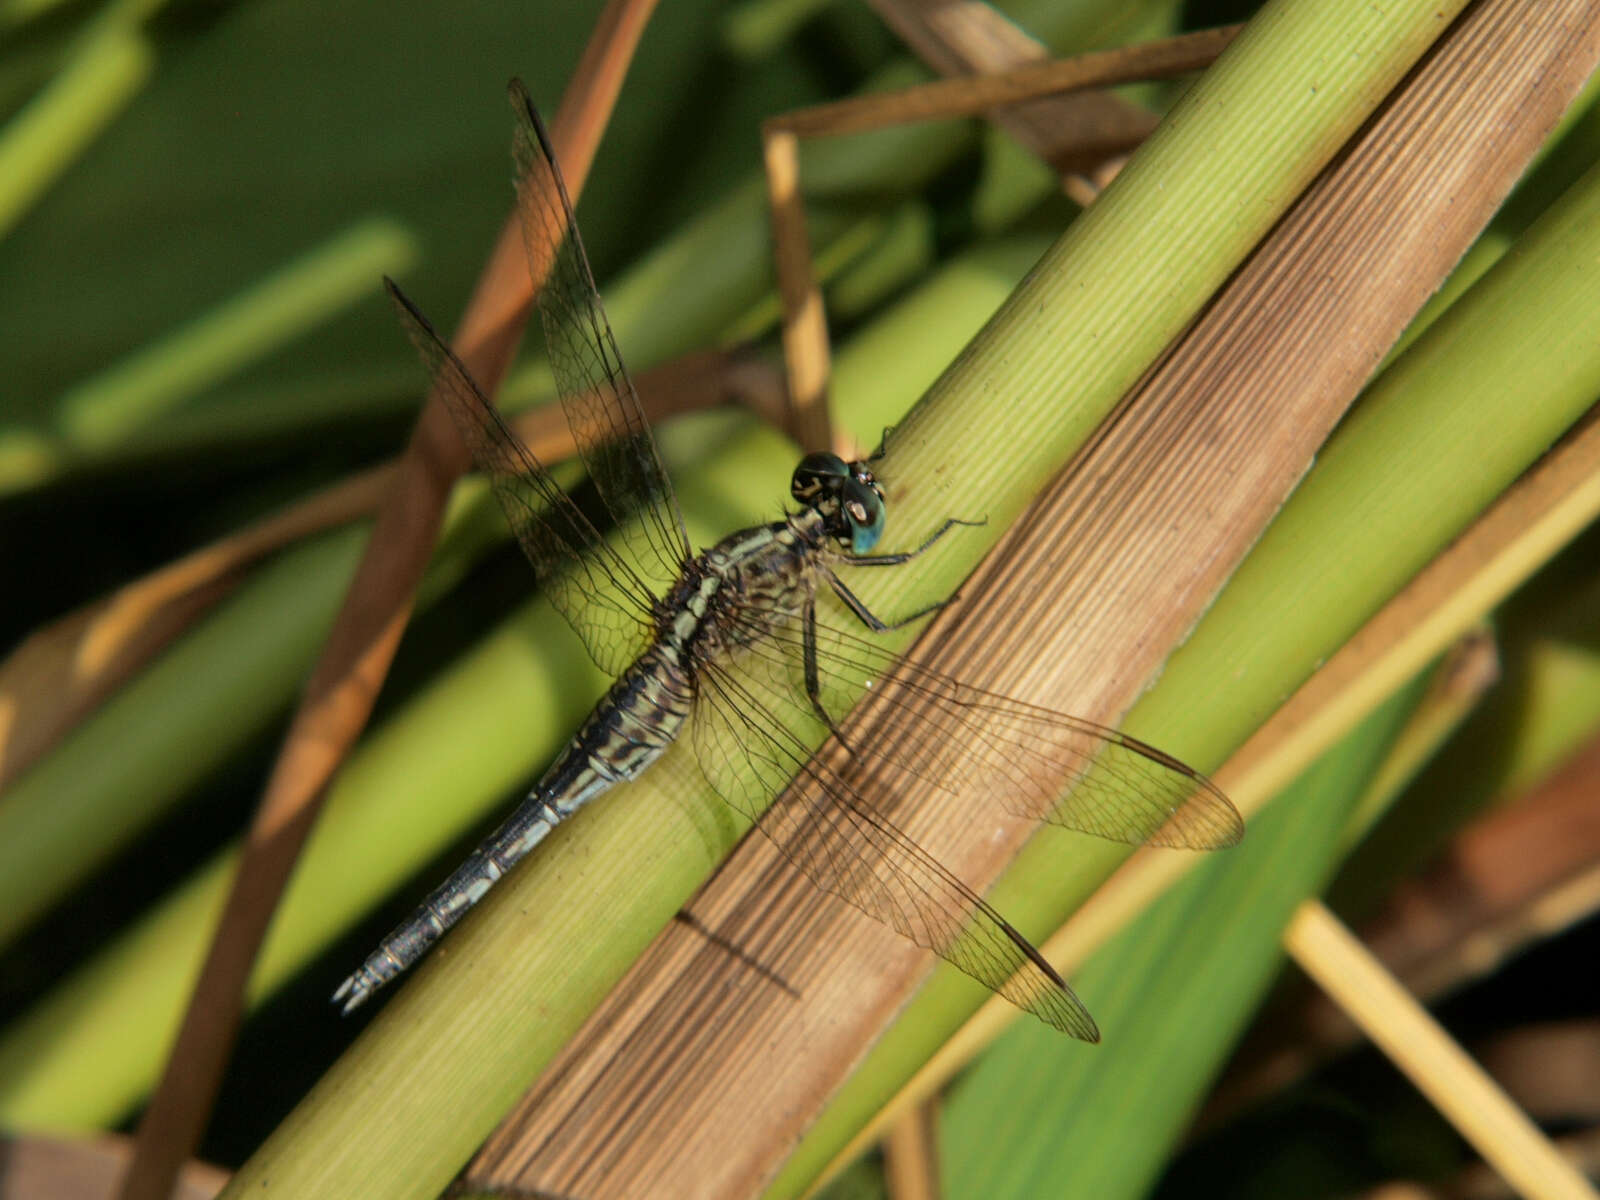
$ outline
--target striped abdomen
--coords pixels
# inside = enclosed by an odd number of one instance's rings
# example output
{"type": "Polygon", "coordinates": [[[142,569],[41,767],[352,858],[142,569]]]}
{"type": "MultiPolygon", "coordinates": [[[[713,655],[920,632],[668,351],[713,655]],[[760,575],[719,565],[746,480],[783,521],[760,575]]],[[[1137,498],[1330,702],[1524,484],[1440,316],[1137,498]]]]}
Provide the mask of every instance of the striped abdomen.
{"type": "Polygon", "coordinates": [[[636,777],[662,754],[680,732],[692,700],[692,686],[682,666],[682,654],[675,646],[656,644],[639,657],[598,704],[567,749],[496,832],[482,844],[419,907],[414,914],[392,932],[334,994],[347,1013],[362,1003],[380,986],[406,969],[562,820],[615,783],[636,777]]]}

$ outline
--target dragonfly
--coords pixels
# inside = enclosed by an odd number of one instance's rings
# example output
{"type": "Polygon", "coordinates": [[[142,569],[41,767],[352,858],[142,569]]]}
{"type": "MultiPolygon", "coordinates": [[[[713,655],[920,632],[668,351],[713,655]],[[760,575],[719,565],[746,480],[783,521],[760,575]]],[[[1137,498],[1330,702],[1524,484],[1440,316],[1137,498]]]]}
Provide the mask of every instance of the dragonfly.
{"type": "Polygon", "coordinates": [[[638,777],[686,732],[709,788],[761,830],[817,888],[880,920],[1057,1029],[1092,1042],[1100,1035],[1084,1004],[1038,950],[982,898],[895,824],[881,782],[958,793],[976,783],[1008,814],[1128,843],[1206,849],[1232,845],[1243,833],[1239,814],[1214,784],[1182,762],[1117,730],[999,695],[917,665],[886,648],[881,635],[929,616],[937,604],[892,621],[878,617],[848,584],[855,570],[892,569],[920,557],[967,520],[947,519],[912,550],[880,552],[888,507],[871,459],[851,462],[826,451],[804,455],[789,481],[795,511],[693,551],[663,462],[606,317],[549,137],[524,86],[513,80],[514,166],[525,245],[539,287],[535,302],[566,419],[605,513],[592,520],[512,432],[454,353],[392,281],[385,281],[398,314],[545,592],[614,684],[514,812],[339,987],[332,998],[348,1014],[410,966],[559,824],[610,787],[638,777]],[[843,730],[844,719],[861,696],[899,721],[890,740],[843,730]],[[896,687],[872,686],[893,671],[896,687]]]}

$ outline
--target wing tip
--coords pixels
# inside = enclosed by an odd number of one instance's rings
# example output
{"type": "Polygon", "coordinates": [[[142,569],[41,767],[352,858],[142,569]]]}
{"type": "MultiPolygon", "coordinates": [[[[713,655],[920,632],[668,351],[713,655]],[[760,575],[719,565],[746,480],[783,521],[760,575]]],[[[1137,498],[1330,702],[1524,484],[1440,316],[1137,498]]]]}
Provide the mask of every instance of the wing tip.
{"type": "Polygon", "coordinates": [[[520,118],[525,118],[546,158],[552,163],[557,161],[550,136],[538,108],[520,77],[514,75],[507,85],[508,98],[515,114],[520,118]]]}
{"type": "Polygon", "coordinates": [[[1179,810],[1196,805],[1203,814],[1200,830],[1205,836],[1195,848],[1208,850],[1233,848],[1242,842],[1245,834],[1245,825],[1243,817],[1228,796],[1208,778],[1197,774],[1198,789],[1179,810]]]}

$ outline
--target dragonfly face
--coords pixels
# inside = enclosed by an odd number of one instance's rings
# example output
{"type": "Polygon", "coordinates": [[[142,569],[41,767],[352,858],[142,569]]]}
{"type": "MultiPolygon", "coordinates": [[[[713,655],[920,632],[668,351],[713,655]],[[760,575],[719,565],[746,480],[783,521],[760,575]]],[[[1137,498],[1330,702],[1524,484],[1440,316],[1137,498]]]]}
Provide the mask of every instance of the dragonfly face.
{"type": "Polygon", "coordinates": [[[791,495],[800,505],[815,509],[824,516],[827,535],[837,540],[854,555],[866,555],[877,545],[883,533],[886,515],[884,498],[880,486],[865,462],[846,462],[837,455],[827,452],[807,454],[795,469],[791,482],[791,495]]]}

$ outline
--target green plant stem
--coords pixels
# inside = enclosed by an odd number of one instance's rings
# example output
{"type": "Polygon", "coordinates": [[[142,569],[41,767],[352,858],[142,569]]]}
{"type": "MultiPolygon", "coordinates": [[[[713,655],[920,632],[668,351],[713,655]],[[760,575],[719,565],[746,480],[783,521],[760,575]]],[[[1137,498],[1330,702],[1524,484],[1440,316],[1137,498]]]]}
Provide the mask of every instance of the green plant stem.
{"type": "Polygon", "coordinates": [[[225,304],[219,305],[181,330],[73,388],[60,401],[60,422],[64,436],[79,449],[91,451],[121,443],[130,432],[162,415],[181,402],[313,328],[374,291],[383,275],[400,275],[410,266],[418,251],[412,234],[389,218],[375,217],[355,225],[225,304]]]}
{"type": "Polygon", "coordinates": [[[0,132],[0,236],[4,236],[58,177],[121,111],[147,80],[153,65],[152,48],[141,33],[110,22],[79,44],[62,73],[0,132]]]}

